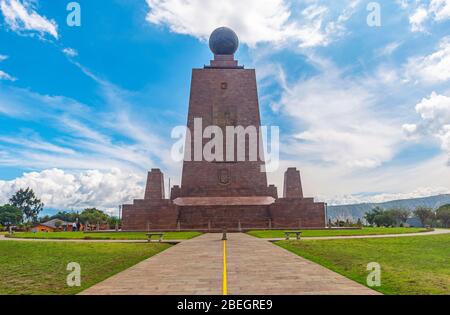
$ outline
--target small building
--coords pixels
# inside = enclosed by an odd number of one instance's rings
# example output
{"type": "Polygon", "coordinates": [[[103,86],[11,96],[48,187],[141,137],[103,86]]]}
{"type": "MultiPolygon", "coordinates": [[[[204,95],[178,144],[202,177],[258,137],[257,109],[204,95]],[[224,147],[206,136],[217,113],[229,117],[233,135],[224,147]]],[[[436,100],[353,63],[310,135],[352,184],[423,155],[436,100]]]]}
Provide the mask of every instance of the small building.
{"type": "Polygon", "coordinates": [[[47,222],[38,224],[32,228],[32,232],[48,232],[65,231],[69,231],[69,232],[73,231],[73,227],[74,223],[70,222],[66,222],[62,220],[58,219],[54,219],[47,222]]]}

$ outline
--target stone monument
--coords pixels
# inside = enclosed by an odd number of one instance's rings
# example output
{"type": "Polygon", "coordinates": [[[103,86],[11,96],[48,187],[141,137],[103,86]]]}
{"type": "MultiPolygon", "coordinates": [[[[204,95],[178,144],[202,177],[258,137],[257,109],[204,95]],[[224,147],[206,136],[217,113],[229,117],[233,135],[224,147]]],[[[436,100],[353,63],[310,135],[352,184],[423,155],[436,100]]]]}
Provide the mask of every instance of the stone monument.
{"type": "MultiPolygon", "coordinates": [[[[265,163],[262,159],[256,160],[250,159],[249,139],[245,137],[245,160],[237,160],[238,140],[233,139],[231,156],[235,159],[223,159],[211,161],[196,158],[195,141],[187,138],[186,145],[191,156],[186,155],[183,166],[181,186],[171,187],[170,197],[166,198],[164,187],[164,175],[158,168],[149,171],[144,200],[135,200],[133,205],[123,205],[123,229],[132,231],[159,230],[199,230],[210,231],[226,229],[230,231],[235,230],[277,228],[322,228],[326,226],[325,203],[314,203],[313,198],[304,198],[300,173],[296,168],[290,168],[285,172],[283,195],[280,199],[276,187],[268,184],[264,169],[265,163]]],[[[202,69],[193,69],[187,128],[193,135],[196,122],[201,121],[202,132],[209,126],[216,126],[225,133],[228,127],[257,127],[257,139],[261,137],[259,129],[261,125],[255,70],[242,68],[233,57],[239,46],[238,36],[230,29],[223,27],[214,31],[210,38],[210,48],[214,54],[214,59],[202,69]]],[[[201,150],[207,145],[209,139],[201,139],[201,150]]],[[[224,144],[224,152],[228,152],[231,143],[224,144]]]]}

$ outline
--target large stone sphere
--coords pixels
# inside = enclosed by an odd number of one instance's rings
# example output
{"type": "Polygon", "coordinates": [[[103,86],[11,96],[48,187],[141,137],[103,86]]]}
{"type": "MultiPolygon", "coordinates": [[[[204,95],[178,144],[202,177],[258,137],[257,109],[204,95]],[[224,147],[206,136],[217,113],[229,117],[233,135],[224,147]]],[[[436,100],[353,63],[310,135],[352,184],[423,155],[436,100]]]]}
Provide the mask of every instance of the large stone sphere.
{"type": "Polygon", "coordinates": [[[235,32],[231,29],[226,27],[220,27],[213,31],[210,37],[209,41],[209,45],[212,52],[216,55],[233,55],[237,50],[239,46],[239,41],[238,37],[235,32]]]}

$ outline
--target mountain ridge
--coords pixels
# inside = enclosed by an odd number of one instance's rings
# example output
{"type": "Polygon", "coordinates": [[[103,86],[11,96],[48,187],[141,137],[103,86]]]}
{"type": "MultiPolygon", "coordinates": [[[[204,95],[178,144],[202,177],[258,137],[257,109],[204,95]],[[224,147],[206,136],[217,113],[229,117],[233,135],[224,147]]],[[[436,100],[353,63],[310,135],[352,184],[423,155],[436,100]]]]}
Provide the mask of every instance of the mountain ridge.
{"type": "Polygon", "coordinates": [[[366,203],[346,205],[328,206],[328,217],[333,220],[340,219],[344,220],[349,219],[355,220],[362,219],[367,212],[378,206],[384,209],[401,208],[411,211],[420,206],[429,207],[435,209],[446,204],[450,204],[450,194],[442,194],[440,195],[419,198],[403,199],[379,203],[366,203]]]}

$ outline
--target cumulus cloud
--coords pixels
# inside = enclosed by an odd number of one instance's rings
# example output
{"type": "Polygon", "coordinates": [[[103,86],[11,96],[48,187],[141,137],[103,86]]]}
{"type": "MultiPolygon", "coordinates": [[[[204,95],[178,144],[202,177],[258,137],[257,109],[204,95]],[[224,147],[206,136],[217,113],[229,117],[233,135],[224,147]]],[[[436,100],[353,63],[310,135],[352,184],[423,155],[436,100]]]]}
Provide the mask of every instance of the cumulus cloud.
{"type": "Polygon", "coordinates": [[[420,7],[415,10],[415,12],[410,16],[409,21],[411,26],[411,30],[414,32],[423,32],[425,29],[423,25],[423,24],[426,20],[428,17],[428,11],[424,7],[420,7]]]}
{"type": "Polygon", "coordinates": [[[3,14],[7,26],[12,30],[22,34],[37,33],[41,36],[48,34],[57,39],[59,37],[57,29],[58,27],[55,21],[42,16],[36,12],[35,1],[25,0],[22,1],[18,0],[0,0],[0,10],[3,14]]]}
{"type": "Polygon", "coordinates": [[[428,84],[437,83],[449,80],[450,78],[450,35],[441,39],[437,50],[430,55],[410,58],[405,67],[406,76],[407,76],[409,80],[418,80],[428,84]]]}
{"type": "Polygon", "coordinates": [[[8,59],[8,56],[4,55],[1,55],[0,53],[0,62],[4,61],[4,60],[8,59]]]}
{"type": "Polygon", "coordinates": [[[450,1],[448,0],[432,0],[429,7],[430,12],[433,14],[436,21],[441,21],[445,20],[450,19],[450,1]]]}
{"type": "Polygon", "coordinates": [[[50,169],[39,172],[34,172],[26,173],[22,176],[10,181],[4,181],[0,180],[0,204],[7,203],[10,197],[17,191],[29,187],[34,190],[36,194],[44,203],[47,208],[66,210],[77,210],[89,207],[94,207],[111,212],[116,211],[119,205],[130,202],[134,199],[143,197],[144,191],[144,174],[140,174],[126,173],[118,169],[112,169],[108,171],[102,171],[94,170],[77,173],[71,173],[58,169],[50,169]]]}
{"type": "Polygon", "coordinates": [[[400,7],[410,12],[409,20],[412,32],[427,32],[426,22],[441,22],[450,19],[450,0],[439,0],[423,1],[412,0],[414,1],[406,0],[396,0],[400,7]]]}
{"type": "Polygon", "coordinates": [[[410,137],[417,133],[417,125],[415,124],[404,124],[402,127],[403,130],[408,137],[410,137]]]}
{"type": "Polygon", "coordinates": [[[191,35],[203,40],[207,39],[211,32],[217,27],[225,25],[230,27],[237,31],[241,41],[251,46],[263,42],[282,43],[288,41],[293,41],[304,47],[327,45],[332,39],[343,31],[343,24],[349,19],[358,3],[358,0],[346,1],[347,5],[334,20],[329,18],[331,13],[328,7],[320,4],[316,1],[308,1],[307,6],[294,16],[291,6],[294,2],[287,0],[248,0],[244,1],[238,0],[219,1],[213,0],[146,0],[150,10],[147,16],[147,22],[158,25],[166,25],[175,33],[191,35]]]}
{"type": "Polygon", "coordinates": [[[450,97],[445,95],[440,95],[434,92],[428,98],[424,98],[421,102],[416,105],[416,111],[420,116],[422,120],[419,124],[411,125],[404,125],[403,129],[413,135],[431,135],[440,140],[442,150],[447,153],[449,166],[450,166],[450,97]]]}

